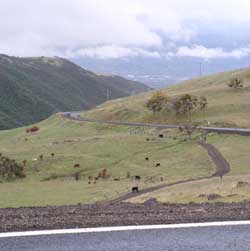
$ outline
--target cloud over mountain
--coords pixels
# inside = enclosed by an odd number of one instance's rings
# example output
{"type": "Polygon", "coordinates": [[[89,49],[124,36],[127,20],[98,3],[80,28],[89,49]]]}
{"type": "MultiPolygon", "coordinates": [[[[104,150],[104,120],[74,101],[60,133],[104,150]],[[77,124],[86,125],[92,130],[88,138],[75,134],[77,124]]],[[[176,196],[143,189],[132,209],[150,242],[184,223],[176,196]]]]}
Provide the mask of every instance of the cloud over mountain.
{"type": "Polygon", "coordinates": [[[186,1],[180,0],[73,0],[28,0],[24,2],[19,0],[0,1],[0,26],[1,38],[0,43],[1,53],[22,56],[52,55],[76,57],[111,58],[144,56],[148,57],[159,57],[168,53],[184,56],[209,58],[218,57],[242,57],[249,54],[247,40],[250,34],[248,30],[250,22],[249,16],[250,8],[250,2],[243,0],[222,0],[218,1],[212,0],[208,1],[190,0],[186,1]],[[218,34],[226,40],[230,37],[230,48],[222,48],[217,44],[211,46],[209,41],[200,37],[206,30],[214,36],[218,34]]]}

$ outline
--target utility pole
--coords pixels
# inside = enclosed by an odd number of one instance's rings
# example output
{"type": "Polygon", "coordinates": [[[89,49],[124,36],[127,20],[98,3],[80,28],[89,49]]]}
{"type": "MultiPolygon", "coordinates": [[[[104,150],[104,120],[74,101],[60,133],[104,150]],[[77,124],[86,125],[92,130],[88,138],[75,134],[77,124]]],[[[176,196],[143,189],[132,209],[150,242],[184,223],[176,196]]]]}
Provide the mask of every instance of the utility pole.
{"type": "Polygon", "coordinates": [[[200,77],[202,77],[202,62],[200,62],[200,77]]]}
{"type": "Polygon", "coordinates": [[[111,94],[110,88],[109,90],[107,87],[106,99],[107,101],[110,100],[111,94]]]}

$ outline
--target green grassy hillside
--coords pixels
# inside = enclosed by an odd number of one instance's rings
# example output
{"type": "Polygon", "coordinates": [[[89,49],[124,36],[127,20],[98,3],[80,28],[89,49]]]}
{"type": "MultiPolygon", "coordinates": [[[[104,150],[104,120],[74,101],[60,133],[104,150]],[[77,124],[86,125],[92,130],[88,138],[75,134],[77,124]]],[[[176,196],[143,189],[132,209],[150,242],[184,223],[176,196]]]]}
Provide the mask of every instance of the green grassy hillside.
{"type": "MultiPolygon", "coordinates": [[[[208,106],[204,113],[203,111],[197,111],[192,114],[191,118],[193,122],[203,123],[204,119],[213,124],[228,126],[250,127],[250,69],[243,69],[231,72],[227,72],[205,77],[200,79],[189,80],[169,87],[162,90],[172,99],[173,99],[177,96],[188,93],[198,96],[203,96],[207,98],[208,106]],[[235,90],[227,86],[231,79],[236,77],[238,77],[243,80],[244,88],[239,90],[235,90]]],[[[168,112],[163,111],[154,115],[145,106],[146,102],[153,93],[149,92],[127,98],[108,102],[84,114],[86,116],[96,118],[101,118],[109,120],[120,121],[125,120],[132,121],[170,123],[180,123],[187,122],[186,116],[176,116],[168,112]]]]}
{"type": "MultiPolygon", "coordinates": [[[[100,125],[84,122],[73,121],[63,118],[58,114],[36,125],[41,129],[35,133],[26,133],[25,127],[7,131],[0,132],[0,153],[20,163],[26,159],[28,164],[25,168],[26,178],[9,182],[3,180],[0,184],[0,207],[34,206],[88,203],[113,199],[129,192],[132,186],[137,185],[142,188],[189,178],[205,177],[212,174],[216,168],[206,151],[197,144],[199,134],[194,134],[192,140],[188,140],[186,135],[175,130],[162,130],[151,128],[132,128],[121,126],[100,125]],[[103,169],[107,170],[108,177],[104,179],[99,179],[95,184],[93,179],[88,185],[88,176],[96,177],[103,169]],[[74,173],[79,173],[82,178],[78,181],[74,180],[74,173]],[[142,179],[138,182],[131,178],[136,175],[140,175],[142,179]],[[158,134],[164,134],[164,138],[159,138],[158,134]],[[74,168],[74,164],[80,164],[79,168],[74,168]],[[157,162],[162,165],[156,168],[157,162]],[[42,153],[43,159],[38,159],[42,153]]],[[[218,201],[239,201],[250,199],[250,187],[237,187],[237,183],[241,181],[247,181],[250,176],[249,158],[250,137],[210,134],[208,138],[208,143],[215,145],[231,165],[231,172],[221,181],[217,178],[171,187],[133,199],[130,201],[142,202],[148,198],[155,197],[164,202],[188,202],[192,201],[203,202],[208,200],[204,197],[198,197],[204,193],[216,193],[222,196],[218,201]]],[[[203,112],[198,111],[192,114],[192,121],[203,123],[204,118],[214,124],[245,126],[250,126],[249,90],[250,82],[248,70],[241,70],[188,81],[164,90],[171,98],[186,93],[206,96],[209,104],[204,116],[203,112]],[[232,90],[226,85],[233,76],[238,76],[244,80],[244,88],[240,90],[232,90]]],[[[177,117],[164,112],[154,115],[145,108],[145,103],[152,93],[145,93],[136,96],[110,101],[92,110],[83,113],[84,116],[125,121],[136,121],[177,123],[186,122],[186,116],[177,117]]]]}
{"type": "Polygon", "coordinates": [[[101,76],[85,70],[67,60],[60,58],[47,58],[43,57],[37,58],[17,58],[0,55],[0,90],[1,94],[0,105],[0,129],[7,129],[33,123],[46,118],[57,111],[78,110],[88,109],[107,100],[107,89],[110,93],[109,98],[115,98],[128,96],[134,93],[142,92],[149,89],[142,84],[130,81],[117,76],[101,76]]]}

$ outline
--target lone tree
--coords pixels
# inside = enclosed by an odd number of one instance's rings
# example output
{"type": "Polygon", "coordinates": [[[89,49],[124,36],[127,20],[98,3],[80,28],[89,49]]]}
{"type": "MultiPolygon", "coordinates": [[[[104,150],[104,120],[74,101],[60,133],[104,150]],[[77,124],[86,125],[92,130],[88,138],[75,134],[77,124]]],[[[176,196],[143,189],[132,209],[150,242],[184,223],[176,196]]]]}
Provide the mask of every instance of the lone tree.
{"type": "Polygon", "coordinates": [[[194,109],[196,109],[199,104],[199,101],[197,97],[189,94],[185,94],[176,99],[176,100],[174,104],[174,108],[176,112],[177,116],[179,114],[186,114],[188,118],[190,121],[191,113],[194,109]]]}
{"type": "Polygon", "coordinates": [[[152,110],[155,115],[156,112],[160,112],[168,102],[169,100],[168,96],[162,92],[160,91],[156,91],[158,92],[153,93],[149,100],[147,101],[146,106],[149,110],[152,110]]]}
{"type": "Polygon", "coordinates": [[[243,83],[241,79],[237,77],[236,78],[232,78],[229,83],[228,86],[231,88],[238,89],[243,88],[243,83]]]}
{"type": "Polygon", "coordinates": [[[203,113],[203,117],[205,120],[205,109],[206,109],[208,104],[207,99],[203,96],[202,95],[199,99],[199,107],[201,111],[202,109],[203,113]]]}

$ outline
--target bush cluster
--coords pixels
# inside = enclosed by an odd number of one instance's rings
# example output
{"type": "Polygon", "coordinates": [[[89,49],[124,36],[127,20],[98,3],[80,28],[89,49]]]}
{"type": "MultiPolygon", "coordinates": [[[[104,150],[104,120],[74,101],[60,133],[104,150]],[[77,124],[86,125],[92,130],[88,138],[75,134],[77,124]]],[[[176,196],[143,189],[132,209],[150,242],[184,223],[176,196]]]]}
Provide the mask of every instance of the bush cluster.
{"type": "Polygon", "coordinates": [[[7,180],[12,180],[18,178],[25,178],[24,167],[24,166],[17,163],[16,161],[4,156],[1,153],[0,155],[0,179],[7,180]]]}
{"type": "Polygon", "coordinates": [[[30,128],[28,128],[26,129],[26,133],[31,133],[39,131],[39,127],[35,126],[34,126],[30,128]]]}
{"type": "Polygon", "coordinates": [[[176,115],[184,114],[188,115],[189,118],[191,113],[191,112],[197,109],[202,110],[203,110],[207,107],[208,103],[206,98],[201,96],[202,97],[198,97],[194,95],[188,94],[184,94],[180,96],[172,98],[169,98],[167,95],[160,91],[159,91],[153,94],[152,95],[146,103],[146,107],[150,110],[152,110],[154,114],[163,110],[169,111],[173,111],[176,115]]]}

